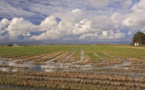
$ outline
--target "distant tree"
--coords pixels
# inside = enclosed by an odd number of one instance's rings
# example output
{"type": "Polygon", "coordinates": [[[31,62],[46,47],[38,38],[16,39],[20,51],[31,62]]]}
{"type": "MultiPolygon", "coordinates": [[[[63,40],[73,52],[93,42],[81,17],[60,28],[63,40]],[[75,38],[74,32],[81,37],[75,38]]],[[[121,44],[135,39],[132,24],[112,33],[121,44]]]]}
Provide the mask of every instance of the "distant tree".
{"type": "Polygon", "coordinates": [[[145,44],[145,34],[142,32],[136,32],[138,33],[134,34],[134,36],[132,40],[133,45],[134,43],[145,44]]]}
{"type": "Polygon", "coordinates": [[[13,44],[9,44],[6,46],[15,46],[13,44]]]}

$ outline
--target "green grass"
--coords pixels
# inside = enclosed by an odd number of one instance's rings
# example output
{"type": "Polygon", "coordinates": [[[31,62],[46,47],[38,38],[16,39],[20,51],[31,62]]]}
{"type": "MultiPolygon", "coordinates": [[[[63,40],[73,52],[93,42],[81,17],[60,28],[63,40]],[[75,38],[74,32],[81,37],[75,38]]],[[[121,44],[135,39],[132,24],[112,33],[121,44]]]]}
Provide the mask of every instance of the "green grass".
{"type": "Polygon", "coordinates": [[[125,45],[121,46],[117,45],[119,46],[116,45],[101,45],[103,46],[99,45],[95,45],[97,46],[87,46],[83,48],[90,48],[90,49],[95,51],[98,55],[102,57],[106,57],[107,56],[103,54],[106,53],[107,53],[114,56],[122,58],[127,58],[125,59],[130,58],[138,58],[143,59],[144,57],[145,51],[145,47],[140,48],[136,47],[128,46],[129,45],[123,46],[125,45]]]}
{"type": "Polygon", "coordinates": [[[74,47],[69,46],[71,47],[57,46],[26,46],[22,47],[0,47],[0,55],[1,57],[12,58],[18,58],[28,56],[32,56],[39,55],[43,54],[56,52],[59,51],[72,50],[74,47]]]}
{"type": "Polygon", "coordinates": [[[104,58],[108,58],[106,57],[108,56],[104,55],[105,52],[111,55],[118,57],[127,59],[128,58],[135,58],[144,59],[144,57],[145,49],[142,49],[126,45],[126,46],[109,45],[99,45],[93,46],[85,45],[83,46],[80,45],[76,46],[31,46],[15,47],[6,47],[0,46],[0,57],[13,58],[21,58],[27,56],[32,56],[44,54],[48,53],[52,53],[60,51],[71,51],[71,52],[76,49],[77,49],[77,50],[74,56],[76,56],[76,59],[79,59],[80,55],[80,50],[83,49],[85,53],[85,55],[88,55],[89,57],[97,59],[97,57],[93,55],[93,51],[94,51],[100,56],[104,58]]]}

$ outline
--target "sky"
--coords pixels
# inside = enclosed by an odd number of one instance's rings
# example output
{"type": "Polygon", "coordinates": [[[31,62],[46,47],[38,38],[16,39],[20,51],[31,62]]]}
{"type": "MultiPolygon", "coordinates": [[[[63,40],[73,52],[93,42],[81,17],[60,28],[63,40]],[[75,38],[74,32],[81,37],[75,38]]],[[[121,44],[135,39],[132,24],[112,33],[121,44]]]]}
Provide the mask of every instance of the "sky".
{"type": "Polygon", "coordinates": [[[78,43],[121,43],[119,44],[127,43],[131,43],[133,35],[138,31],[145,32],[145,0],[0,0],[0,43],[14,43],[12,42],[19,43],[19,42],[24,43],[78,43]]]}

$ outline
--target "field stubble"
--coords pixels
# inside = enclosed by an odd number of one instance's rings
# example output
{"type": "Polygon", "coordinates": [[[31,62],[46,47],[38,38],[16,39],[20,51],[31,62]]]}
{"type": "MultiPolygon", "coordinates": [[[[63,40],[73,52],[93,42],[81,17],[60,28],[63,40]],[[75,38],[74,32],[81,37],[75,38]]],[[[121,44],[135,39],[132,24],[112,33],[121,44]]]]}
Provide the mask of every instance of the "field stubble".
{"type": "Polygon", "coordinates": [[[120,90],[125,89],[145,89],[145,66],[144,68],[145,60],[144,55],[145,49],[131,48],[123,46],[111,46],[113,45],[107,46],[108,45],[100,46],[101,45],[93,46],[83,46],[77,45],[79,46],[53,46],[21,47],[0,47],[0,68],[1,72],[0,79],[0,89],[11,89],[3,86],[15,86],[16,88],[12,88],[12,90],[17,90],[17,86],[18,87],[24,89],[21,87],[38,88],[43,90],[50,89],[66,89],[91,90],[95,90],[99,89],[104,90],[111,90],[116,89],[120,90]]]}

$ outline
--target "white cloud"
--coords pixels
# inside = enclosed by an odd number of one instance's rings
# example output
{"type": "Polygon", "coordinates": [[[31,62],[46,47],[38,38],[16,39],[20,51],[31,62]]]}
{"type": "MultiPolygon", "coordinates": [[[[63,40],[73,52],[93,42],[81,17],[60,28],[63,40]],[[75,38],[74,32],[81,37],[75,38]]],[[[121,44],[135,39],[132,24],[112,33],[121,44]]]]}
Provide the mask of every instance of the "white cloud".
{"type": "Polygon", "coordinates": [[[46,31],[52,29],[54,29],[52,28],[57,26],[57,22],[56,17],[52,16],[49,16],[51,17],[47,17],[44,21],[42,21],[40,25],[40,28],[43,32],[43,30],[46,31]]]}
{"type": "Polygon", "coordinates": [[[37,36],[35,35],[30,38],[30,39],[35,40],[50,40],[57,39],[61,39],[62,34],[61,34],[56,30],[48,30],[50,31],[46,31],[46,32],[41,34],[37,36]]]}
{"type": "Polygon", "coordinates": [[[140,0],[139,3],[135,4],[132,8],[132,11],[135,12],[144,12],[145,11],[145,7],[144,3],[145,5],[145,0],[140,0]]]}
{"type": "Polygon", "coordinates": [[[72,10],[72,13],[80,13],[82,11],[79,9],[76,9],[72,10]]]}
{"type": "Polygon", "coordinates": [[[17,36],[22,35],[26,36],[27,35],[31,32],[33,32],[37,31],[37,26],[36,26],[32,23],[27,20],[25,20],[22,18],[13,18],[10,23],[8,27],[6,29],[8,32],[8,36],[9,34],[10,38],[17,38],[17,36]]]}
{"type": "Polygon", "coordinates": [[[136,5],[133,0],[48,0],[19,0],[15,1],[9,0],[10,1],[5,0],[1,0],[0,3],[0,18],[5,18],[1,20],[0,23],[0,41],[3,40],[9,40],[16,39],[18,40],[19,38],[27,40],[35,40],[42,41],[40,40],[57,41],[64,41],[62,42],[69,41],[74,41],[81,40],[78,42],[97,41],[102,40],[111,41],[120,40],[123,38],[131,38],[132,35],[138,30],[145,32],[145,18],[144,20],[145,12],[145,0],[140,0],[138,4],[137,2],[136,5]],[[42,20],[43,17],[44,20],[42,20]],[[19,18],[22,17],[24,18],[19,18]]]}
{"type": "Polygon", "coordinates": [[[136,4],[132,7],[131,12],[129,12],[126,16],[125,14],[125,18],[122,22],[123,26],[129,27],[130,29],[135,30],[143,30],[144,32],[145,25],[144,27],[145,23],[145,17],[144,19],[145,13],[145,7],[144,3],[145,5],[145,0],[140,0],[139,3],[136,4]]]}
{"type": "Polygon", "coordinates": [[[38,25],[36,25],[27,20],[26,20],[23,18],[14,18],[11,20],[5,20],[7,26],[5,27],[5,31],[6,29],[8,33],[4,36],[6,36],[10,39],[19,39],[18,35],[19,36],[23,36],[25,39],[30,40],[39,40],[37,41],[45,40],[52,41],[54,40],[65,41],[63,42],[72,40],[73,41],[80,40],[80,42],[88,41],[105,40],[114,40],[121,39],[125,37],[125,34],[121,32],[121,30],[112,29],[113,27],[120,28],[122,24],[121,23],[122,18],[120,13],[114,13],[114,14],[110,16],[106,15],[98,15],[92,16],[94,17],[87,15],[83,15],[88,13],[88,11],[80,9],[75,9],[68,12],[68,10],[66,13],[62,12],[63,13],[58,13],[52,14],[52,15],[47,17],[38,25]],[[32,32],[36,32],[36,33],[40,32],[42,33],[36,34],[32,34],[32,32]]]}
{"type": "Polygon", "coordinates": [[[8,19],[5,18],[1,20],[0,25],[0,29],[1,29],[8,25],[10,22],[8,19]]]}
{"type": "Polygon", "coordinates": [[[78,23],[75,24],[73,31],[74,34],[81,34],[85,33],[90,32],[91,28],[91,25],[92,21],[90,20],[85,19],[83,20],[82,20],[78,23]]]}
{"type": "Polygon", "coordinates": [[[112,28],[112,24],[111,19],[109,16],[103,15],[99,15],[93,18],[92,19],[93,23],[92,24],[92,28],[99,31],[102,30],[100,31],[104,30],[108,30],[112,28]]]}
{"type": "Polygon", "coordinates": [[[85,39],[91,40],[89,39],[93,40],[92,39],[95,41],[96,40],[98,35],[96,31],[95,33],[90,33],[84,34],[79,37],[80,40],[87,40],[85,39]]]}
{"type": "Polygon", "coordinates": [[[111,31],[113,30],[109,30],[107,31],[103,31],[99,32],[91,33],[84,34],[79,37],[80,40],[90,40],[94,41],[99,40],[106,40],[110,41],[124,38],[125,36],[125,34],[119,31],[117,32],[111,31]]]}
{"type": "Polygon", "coordinates": [[[41,34],[36,36],[32,36],[31,40],[32,39],[40,40],[55,39],[70,40],[74,40],[73,37],[76,38],[76,36],[81,39],[85,37],[90,37],[92,36],[90,35],[95,36],[90,33],[95,33],[103,31],[110,31],[112,27],[110,26],[112,25],[111,20],[109,17],[105,16],[98,15],[94,17],[90,17],[82,16],[84,13],[88,13],[87,12],[80,9],[75,9],[69,12],[63,13],[57,13],[53,15],[46,18],[45,20],[41,22],[40,26],[41,30],[42,30],[46,31],[41,34]],[[59,18],[60,20],[61,21],[57,21],[56,18],[59,18]]]}
{"type": "Polygon", "coordinates": [[[112,14],[111,18],[113,25],[113,27],[117,29],[121,29],[122,27],[122,21],[125,17],[125,16],[117,12],[116,12],[112,14]]]}
{"type": "Polygon", "coordinates": [[[99,38],[102,39],[107,39],[105,40],[109,39],[107,40],[112,39],[120,39],[125,37],[125,34],[120,32],[120,31],[115,32],[111,30],[109,31],[102,31],[102,33],[99,38]]]}
{"type": "Polygon", "coordinates": [[[145,25],[145,21],[144,16],[145,16],[145,12],[142,12],[138,13],[134,12],[129,14],[128,14],[124,21],[123,20],[123,24],[124,26],[133,27],[141,27],[145,25]]]}
{"type": "Polygon", "coordinates": [[[99,8],[105,7],[114,2],[118,0],[86,0],[89,1],[94,7],[99,8]]]}

